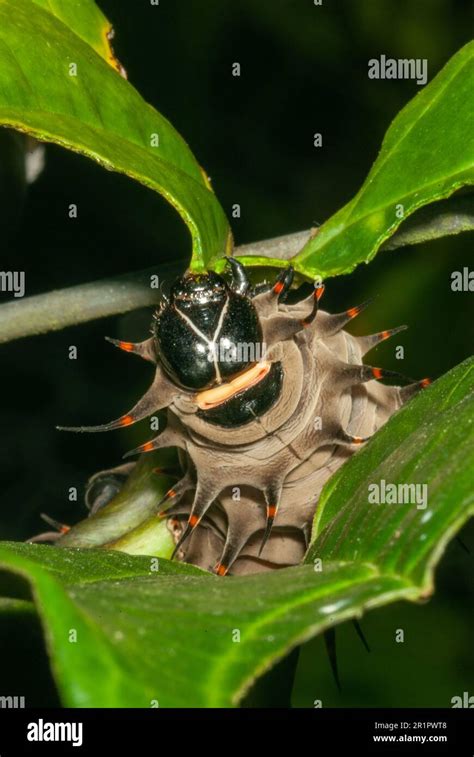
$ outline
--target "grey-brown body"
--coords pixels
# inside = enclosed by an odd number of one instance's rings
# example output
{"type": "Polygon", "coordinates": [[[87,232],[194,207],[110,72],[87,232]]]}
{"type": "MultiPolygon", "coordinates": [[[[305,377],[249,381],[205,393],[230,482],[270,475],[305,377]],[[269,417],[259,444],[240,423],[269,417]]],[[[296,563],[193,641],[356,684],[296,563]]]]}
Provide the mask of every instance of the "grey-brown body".
{"type": "MultiPolygon", "coordinates": [[[[400,388],[379,384],[375,379],[362,384],[358,375],[347,370],[347,365],[360,366],[365,350],[372,345],[365,337],[358,338],[341,329],[331,334],[336,320],[321,310],[313,326],[299,331],[289,339],[268,345],[268,357],[281,362],[283,370],[282,392],[276,404],[261,418],[235,429],[221,428],[208,423],[196,416],[192,401],[186,398],[177,399],[168,411],[170,426],[183,442],[182,460],[186,469],[194,472],[201,486],[214,494],[214,501],[201,522],[178,551],[178,558],[210,570],[224,564],[230,574],[242,574],[300,563],[308,544],[312,522],[322,487],[331,476],[361,445],[337,441],[341,431],[352,437],[368,438],[404,403],[400,388]],[[266,525],[266,504],[264,492],[271,488],[277,491],[281,488],[281,497],[272,532],[261,554],[259,550],[266,525]]],[[[264,296],[253,299],[267,334],[273,318],[283,315],[300,320],[308,314],[308,306],[278,306],[275,299],[269,306],[269,296],[264,296]]],[[[180,536],[192,507],[194,495],[189,491],[171,511],[179,520],[169,522],[176,539],[180,536]]]]}
{"type": "MultiPolygon", "coordinates": [[[[236,377],[245,385],[234,392],[232,380],[217,380],[211,388],[199,392],[173,381],[162,363],[156,333],[142,343],[114,342],[123,349],[156,364],[155,378],[149,390],[127,414],[104,426],[75,428],[79,431],[105,431],[123,427],[167,408],[167,426],[161,434],[132,452],[146,452],[171,446],[178,448],[183,476],[156,508],[166,519],[176,544],[176,558],[222,575],[251,573],[300,563],[309,542],[312,523],[322,488],[329,478],[410,397],[426,383],[422,381],[402,387],[379,384],[380,379],[398,375],[362,364],[364,355],[377,344],[400,330],[394,329],[358,338],[345,331],[345,325],[361,312],[363,305],[335,315],[317,310],[324,287],[318,286],[308,298],[293,305],[282,304],[280,294],[292,277],[286,273],[271,289],[253,296],[243,293],[234,296],[246,297],[256,312],[264,350],[263,359],[236,377]],[[278,364],[282,379],[272,405],[265,412],[249,415],[246,376],[258,386],[260,368],[268,370],[278,364]],[[214,422],[203,407],[223,406],[222,392],[230,394],[246,412],[246,422],[224,425],[214,422]]],[[[90,528],[76,528],[57,541],[60,546],[81,546],[91,542],[90,528]]],[[[190,296],[202,297],[201,278],[191,276],[178,281],[178,292],[184,292],[189,307],[190,296]],[[182,287],[189,282],[196,286],[196,295],[182,287]]],[[[231,293],[226,282],[214,276],[219,295],[218,335],[231,293]]],[[[174,307],[178,320],[183,318],[198,335],[210,343],[190,319],[172,303],[161,308],[174,307]]],[[[109,544],[117,539],[112,525],[109,544]]]]}

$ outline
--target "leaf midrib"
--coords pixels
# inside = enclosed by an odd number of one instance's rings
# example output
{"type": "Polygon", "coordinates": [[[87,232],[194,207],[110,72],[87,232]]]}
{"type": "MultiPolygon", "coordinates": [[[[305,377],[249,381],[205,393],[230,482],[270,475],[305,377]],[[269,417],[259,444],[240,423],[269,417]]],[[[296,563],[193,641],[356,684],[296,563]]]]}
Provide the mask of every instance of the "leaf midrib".
{"type": "MultiPolygon", "coordinates": [[[[306,260],[309,256],[314,256],[314,260],[311,261],[313,265],[317,264],[317,255],[323,251],[332,240],[353,227],[374,215],[378,213],[383,212],[397,201],[401,201],[444,181],[452,181],[457,177],[461,178],[463,174],[473,167],[471,163],[447,177],[442,177],[414,189],[401,197],[396,197],[390,200],[386,200],[385,204],[372,209],[370,211],[356,217],[348,223],[344,223],[342,229],[336,230],[325,239],[324,238],[320,246],[306,252],[301,260],[306,260]]],[[[402,218],[397,220],[390,226],[375,240],[374,245],[376,248],[382,242],[411,215],[417,210],[422,207],[438,200],[447,198],[457,190],[458,186],[456,183],[449,187],[447,195],[443,189],[440,194],[433,197],[427,201],[423,200],[412,205],[408,214],[402,218]]],[[[328,226],[338,214],[351,207],[354,200],[352,200],[327,221],[328,226]]],[[[471,180],[464,181],[462,186],[469,186],[474,184],[474,176],[471,180]]],[[[352,217],[352,209],[349,216],[352,217]]],[[[325,228],[321,227],[321,233],[325,228]]],[[[295,258],[301,254],[297,253],[295,258]]],[[[306,244],[311,244],[311,240],[306,244]]]]}
{"type": "MultiPolygon", "coordinates": [[[[225,655],[221,655],[208,677],[208,684],[211,695],[208,700],[210,707],[223,704],[218,693],[227,689],[221,684],[227,673],[234,665],[228,661],[237,656],[240,648],[250,641],[255,639],[267,625],[296,608],[300,608],[325,595],[329,587],[325,584],[312,590],[305,590],[305,595],[281,603],[271,611],[259,616],[246,627],[245,635],[240,643],[229,647],[229,652],[225,655]]],[[[369,575],[363,577],[359,576],[356,582],[350,578],[329,586],[331,596],[342,590],[376,580],[387,579],[401,582],[400,593],[416,591],[417,593],[422,590],[424,586],[418,586],[405,577],[395,573],[384,573],[376,564],[367,562],[341,561],[334,560],[326,564],[354,566],[358,569],[368,571],[369,575]]],[[[234,704],[248,687],[252,681],[267,669],[269,665],[279,659],[281,655],[273,655],[264,659],[251,675],[246,677],[232,698],[234,704]]],[[[312,635],[311,628],[307,627],[303,633],[299,633],[290,641],[286,638],[282,654],[288,653],[292,648],[312,635]]],[[[333,624],[328,616],[328,623],[316,623],[317,627],[323,629],[333,624]]],[[[356,610],[350,606],[347,610],[348,617],[355,616],[356,610]]],[[[340,621],[340,614],[338,614],[338,624],[340,621]]],[[[361,607],[366,607],[364,602],[361,607]]]]}
{"type": "MultiPolygon", "coordinates": [[[[331,487],[326,497],[322,497],[319,502],[317,516],[314,522],[315,530],[311,537],[310,545],[308,550],[309,551],[326,526],[320,530],[319,526],[324,515],[325,510],[328,503],[333,497],[343,479],[343,475],[338,471],[336,481],[331,483],[331,487]]],[[[459,386],[469,375],[474,369],[474,365],[468,365],[453,388],[450,389],[449,393],[443,400],[439,407],[442,411],[441,414],[443,415],[451,411],[459,405],[470,400],[472,394],[474,394],[474,390],[465,395],[460,401],[451,406],[447,404],[450,398],[459,386]]],[[[404,431],[404,443],[407,443],[408,439],[419,432],[420,427],[416,426],[410,432],[408,436],[406,431],[404,431]]],[[[382,445],[380,434],[377,435],[378,444],[382,445]]],[[[363,485],[364,477],[358,483],[357,490],[360,485],[363,485]]],[[[359,456],[364,455],[364,450],[360,450],[359,456]]],[[[399,408],[403,412],[409,412],[404,408],[399,408]]],[[[381,429],[382,434],[385,432],[381,429]]]]}
{"type": "MultiPolygon", "coordinates": [[[[367,181],[372,181],[380,172],[395,151],[411,132],[419,123],[445,90],[458,76],[465,66],[472,61],[472,54],[460,63],[460,65],[453,71],[452,76],[446,79],[443,86],[439,88],[434,97],[430,99],[427,105],[421,112],[418,117],[392,146],[382,159],[377,168],[373,174],[369,173],[363,186],[358,194],[354,199],[354,204],[351,210],[350,217],[356,209],[367,181]]],[[[468,44],[468,48],[472,47],[468,44]]],[[[383,151],[383,143],[381,148],[383,151]]]]}

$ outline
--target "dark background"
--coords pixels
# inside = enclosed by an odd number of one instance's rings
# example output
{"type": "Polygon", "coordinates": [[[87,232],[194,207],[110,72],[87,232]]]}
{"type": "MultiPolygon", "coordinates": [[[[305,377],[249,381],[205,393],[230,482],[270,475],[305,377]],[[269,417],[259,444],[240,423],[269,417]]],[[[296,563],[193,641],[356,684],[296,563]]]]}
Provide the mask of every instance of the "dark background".
{"type": "MultiPolygon", "coordinates": [[[[419,89],[415,81],[368,80],[367,63],[371,57],[428,58],[429,80],[468,39],[472,23],[471,2],[459,0],[327,0],[318,8],[309,0],[162,0],[154,7],[146,0],[101,0],[100,5],[116,28],[115,49],[133,85],[176,126],[212,178],[214,188],[229,217],[233,203],[241,203],[242,217],[232,223],[237,244],[297,231],[326,219],[353,196],[367,173],[391,119],[419,89]],[[313,132],[323,133],[323,149],[313,148],[313,132]],[[233,61],[241,63],[241,78],[230,75],[233,61]]],[[[106,435],[76,436],[55,432],[55,424],[92,424],[115,418],[132,405],[150,381],[150,368],[105,344],[103,335],[145,338],[151,313],[139,312],[1,346],[2,392],[0,418],[2,440],[0,538],[23,539],[44,529],[38,514],[44,511],[64,522],[74,522],[85,515],[83,504],[67,502],[67,491],[72,485],[82,489],[89,474],[119,462],[122,453],[145,439],[141,428],[106,435]],[[68,360],[69,345],[78,346],[78,361],[68,360]]],[[[23,201],[7,186],[2,214],[1,270],[26,270],[27,296],[147,267],[171,258],[187,260],[190,247],[186,229],[173,210],[151,192],[66,151],[48,145],[46,169],[23,201]],[[68,219],[68,204],[77,203],[80,217],[68,219]]],[[[470,524],[461,537],[472,552],[468,554],[453,541],[438,573],[438,593],[426,606],[399,604],[369,614],[362,622],[373,651],[368,656],[348,623],[338,631],[343,693],[336,692],[320,637],[302,649],[293,704],[310,708],[316,698],[326,706],[449,706],[451,698],[467,690],[474,694],[474,667],[467,610],[472,606],[474,531],[470,524]],[[394,643],[396,628],[405,629],[405,644],[394,643]]],[[[360,266],[354,274],[327,282],[325,308],[336,311],[380,295],[354,327],[359,334],[407,323],[411,329],[396,339],[406,347],[403,365],[394,358],[394,344],[378,347],[376,363],[418,377],[440,375],[471,353],[473,332],[472,294],[450,292],[450,273],[469,264],[473,238],[465,235],[380,255],[370,266],[360,266]]],[[[56,701],[38,631],[28,621],[24,635],[4,627],[0,640],[8,651],[3,675],[8,693],[26,693],[30,705],[56,701]]]]}

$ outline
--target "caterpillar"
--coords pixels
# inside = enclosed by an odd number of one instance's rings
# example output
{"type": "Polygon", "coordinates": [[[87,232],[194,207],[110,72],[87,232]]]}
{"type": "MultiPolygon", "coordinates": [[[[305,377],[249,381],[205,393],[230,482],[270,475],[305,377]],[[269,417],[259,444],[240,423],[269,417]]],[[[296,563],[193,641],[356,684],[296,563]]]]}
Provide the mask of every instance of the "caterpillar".
{"type": "MultiPolygon", "coordinates": [[[[133,455],[169,447],[178,448],[181,471],[179,479],[156,506],[156,513],[167,520],[175,545],[173,557],[225,576],[270,570],[300,563],[309,544],[312,522],[321,491],[330,476],[373,435],[404,402],[429,383],[428,378],[401,386],[383,385],[380,380],[404,378],[400,374],[362,363],[362,358],[376,345],[402,330],[404,326],[365,336],[354,336],[344,329],[368,303],[332,315],[319,308],[325,285],[316,283],[310,295],[289,305],[288,294],[295,275],[291,266],[281,271],[272,285],[251,286],[245,267],[229,256],[226,274],[187,272],[173,283],[168,297],[164,297],[153,316],[151,335],[139,344],[110,339],[113,344],[156,365],[156,372],[151,386],[132,409],[112,422],[92,427],[61,427],[75,432],[102,432],[127,427],[163,409],[168,413],[166,429],[128,454],[133,455]]],[[[131,470],[130,464],[93,477],[88,494],[93,512],[104,505],[131,470]]]]}

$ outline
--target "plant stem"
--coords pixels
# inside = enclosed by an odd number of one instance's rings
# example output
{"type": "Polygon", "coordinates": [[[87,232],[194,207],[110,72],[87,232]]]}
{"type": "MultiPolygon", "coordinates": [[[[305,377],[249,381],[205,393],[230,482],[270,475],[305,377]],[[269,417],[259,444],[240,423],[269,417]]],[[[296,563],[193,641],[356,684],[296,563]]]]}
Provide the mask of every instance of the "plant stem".
{"type": "MultiPolygon", "coordinates": [[[[186,268],[186,261],[172,263],[164,263],[148,269],[30,297],[0,305],[0,343],[62,329],[66,327],[156,304],[159,298],[159,291],[150,287],[150,276],[157,273],[161,280],[175,276],[186,268]]],[[[381,250],[388,250],[474,229],[473,195],[456,195],[456,196],[421,209],[405,222],[401,228],[381,246],[381,250]]],[[[237,247],[234,251],[235,257],[267,257],[284,261],[294,256],[308,240],[312,230],[307,230],[237,247]]]]}

